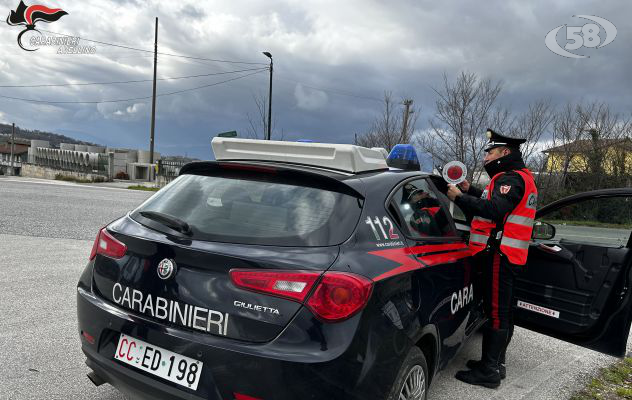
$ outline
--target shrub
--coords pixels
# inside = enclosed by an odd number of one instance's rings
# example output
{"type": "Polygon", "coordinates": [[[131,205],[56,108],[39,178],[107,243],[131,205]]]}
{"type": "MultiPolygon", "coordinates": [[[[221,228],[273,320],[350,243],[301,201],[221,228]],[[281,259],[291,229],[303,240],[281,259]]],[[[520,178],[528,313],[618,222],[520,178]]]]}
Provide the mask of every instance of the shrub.
{"type": "Polygon", "coordinates": [[[92,178],[93,179],[88,179],[78,178],[73,176],[69,176],[61,174],[56,174],[55,176],[55,180],[58,180],[79,183],[93,183],[106,182],[106,178],[101,176],[97,176],[92,178]]]}
{"type": "Polygon", "coordinates": [[[125,180],[129,180],[129,175],[124,171],[119,171],[115,176],[114,178],[117,179],[125,180]]]}

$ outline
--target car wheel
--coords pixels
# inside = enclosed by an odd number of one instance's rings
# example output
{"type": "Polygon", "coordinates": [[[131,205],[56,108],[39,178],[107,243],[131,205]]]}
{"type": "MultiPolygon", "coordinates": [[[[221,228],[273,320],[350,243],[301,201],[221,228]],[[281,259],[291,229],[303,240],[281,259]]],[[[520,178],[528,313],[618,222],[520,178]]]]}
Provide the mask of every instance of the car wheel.
{"type": "Polygon", "coordinates": [[[418,347],[413,346],[407,355],[399,371],[387,400],[425,400],[428,386],[428,371],[426,359],[422,351],[418,347]]]}

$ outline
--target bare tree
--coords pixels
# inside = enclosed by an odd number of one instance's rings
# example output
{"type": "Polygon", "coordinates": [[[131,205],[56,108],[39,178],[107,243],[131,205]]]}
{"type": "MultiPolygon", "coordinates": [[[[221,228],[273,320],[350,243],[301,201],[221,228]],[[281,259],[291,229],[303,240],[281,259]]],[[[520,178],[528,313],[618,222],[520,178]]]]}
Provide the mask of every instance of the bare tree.
{"type": "Polygon", "coordinates": [[[595,189],[624,183],[629,180],[625,164],[628,151],[629,139],[632,123],[629,117],[625,117],[611,111],[608,104],[601,102],[594,102],[585,104],[569,102],[554,115],[551,145],[545,152],[548,156],[545,169],[539,178],[540,182],[547,190],[544,197],[551,199],[580,190],[595,189]]]}
{"type": "Polygon", "coordinates": [[[478,164],[483,156],[483,149],[486,139],[484,132],[489,127],[504,133],[512,125],[513,121],[509,111],[494,106],[497,98],[502,89],[502,82],[493,82],[489,79],[480,80],[475,73],[461,72],[454,84],[448,81],[447,74],[443,75],[443,87],[439,89],[433,89],[437,95],[435,116],[429,121],[431,129],[427,134],[417,136],[416,141],[419,146],[432,155],[434,159],[443,164],[453,160],[459,160],[467,166],[469,181],[473,178],[478,164]]]}
{"type": "Polygon", "coordinates": [[[541,145],[540,140],[545,132],[548,130],[555,117],[555,110],[552,106],[549,100],[539,100],[534,103],[530,104],[527,111],[517,117],[513,126],[510,130],[511,135],[517,137],[526,139],[526,143],[521,146],[521,151],[526,164],[536,171],[541,167],[542,157],[534,154],[541,145]]]}
{"type": "Polygon", "coordinates": [[[551,153],[551,160],[549,163],[550,172],[561,171],[561,182],[565,184],[570,169],[574,151],[572,143],[576,143],[582,136],[582,125],[577,113],[576,106],[571,103],[567,103],[559,113],[555,117],[553,125],[553,129],[552,146],[560,156],[554,157],[551,153]]]}
{"type": "Polygon", "coordinates": [[[577,112],[581,125],[582,136],[586,144],[585,155],[582,159],[584,163],[584,171],[595,189],[599,188],[605,179],[616,174],[621,158],[625,159],[625,151],[620,151],[620,144],[629,131],[631,122],[629,118],[622,118],[620,114],[611,112],[609,105],[605,103],[598,103],[594,102],[583,106],[577,106],[577,112]]]}
{"type": "Polygon", "coordinates": [[[391,92],[385,92],[382,113],[372,124],[371,128],[367,133],[360,135],[356,138],[356,144],[365,147],[382,147],[389,151],[397,144],[402,143],[408,143],[414,132],[419,113],[415,108],[411,108],[412,100],[405,100],[401,103],[406,106],[400,112],[400,104],[394,101],[391,92]],[[410,102],[407,107],[405,102],[410,102]]]}
{"type": "MultiPolygon", "coordinates": [[[[248,121],[248,127],[246,133],[249,138],[256,139],[265,139],[267,130],[267,96],[260,92],[256,94],[252,94],[253,101],[255,105],[254,115],[250,113],[246,113],[246,117],[248,121]]],[[[276,119],[273,117],[271,133],[272,137],[275,133],[276,123],[276,119]]],[[[282,130],[280,137],[274,138],[277,140],[283,140],[284,134],[282,130]]]]}

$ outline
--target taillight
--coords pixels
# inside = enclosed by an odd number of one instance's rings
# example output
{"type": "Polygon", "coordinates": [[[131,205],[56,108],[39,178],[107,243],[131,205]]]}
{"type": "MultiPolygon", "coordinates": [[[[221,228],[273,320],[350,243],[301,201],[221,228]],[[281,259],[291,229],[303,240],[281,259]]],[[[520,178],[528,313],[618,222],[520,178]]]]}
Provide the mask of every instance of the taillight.
{"type": "Polygon", "coordinates": [[[312,288],[314,283],[320,277],[320,272],[298,271],[268,271],[256,270],[232,269],[229,273],[234,284],[239,287],[267,294],[299,301],[303,302],[305,298],[312,288]]]}
{"type": "Polygon", "coordinates": [[[326,321],[331,322],[340,321],[349,318],[361,310],[367,303],[370,297],[372,290],[372,281],[361,276],[353,274],[340,272],[327,272],[313,294],[309,298],[307,305],[317,316],[326,321]]]}
{"type": "MultiPolygon", "coordinates": [[[[326,272],[305,304],[319,318],[327,322],[341,321],[350,317],[361,310],[367,303],[371,294],[373,282],[361,276],[349,273],[339,272],[326,272]]],[[[229,272],[233,283],[238,287],[303,303],[322,272],[300,271],[270,271],[234,269],[229,272]]]]}
{"type": "Polygon", "coordinates": [[[89,259],[92,260],[99,254],[115,259],[119,259],[123,257],[127,250],[127,246],[113,237],[112,235],[108,233],[106,228],[102,228],[99,232],[93,245],[89,259]]]}

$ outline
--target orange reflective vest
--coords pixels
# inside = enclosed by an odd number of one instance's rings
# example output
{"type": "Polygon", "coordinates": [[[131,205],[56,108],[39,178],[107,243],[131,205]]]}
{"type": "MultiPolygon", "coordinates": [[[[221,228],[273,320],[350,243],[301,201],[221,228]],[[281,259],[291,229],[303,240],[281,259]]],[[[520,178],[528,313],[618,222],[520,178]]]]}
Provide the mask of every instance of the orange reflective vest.
{"type": "MultiPolygon", "coordinates": [[[[523,197],[517,207],[504,217],[503,224],[502,237],[500,241],[500,250],[513,264],[522,265],[526,263],[535,215],[537,203],[537,189],[531,172],[527,168],[519,170],[515,170],[523,179],[525,183],[525,191],[523,197]]],[[[475,216],[471,224],[469,246],[473,255],[487,248],[491,232],[497,227],[494,221],[477,216],[475,216]]],[[[481,197],[490,201],[496,180],[505,173],[497,173],[486,187],[481,197]]]]}

